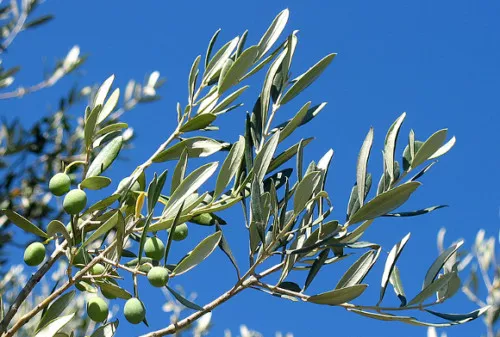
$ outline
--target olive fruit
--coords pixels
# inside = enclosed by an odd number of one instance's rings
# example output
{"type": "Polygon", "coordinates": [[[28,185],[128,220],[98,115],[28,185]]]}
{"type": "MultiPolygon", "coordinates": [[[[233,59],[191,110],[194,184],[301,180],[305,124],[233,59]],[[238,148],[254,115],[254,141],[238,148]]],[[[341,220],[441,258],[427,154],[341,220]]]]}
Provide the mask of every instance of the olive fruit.
{"type": "Polygon", "coordinates": [[[181,241],[185,239],[188,235],[188,228],[186,223],[183,223],[176,226],[174,231],[172,235],[172,239],[176,241],[181,241]]]}
{"type": "Polygon", "coordinates": [[[105,272],[105,268],[102,264],[98,263],[97,263],[91,267],[90,272],[93,275],[100,275],[104,273],[105,272]]]}
{"type": "Polygon", "coordinates": [[[93,297],[87,301],[87,312],[88,316],[94,321],[97,322],[102,322],[106,320],[108,316],[108,306],[107,304],[102,298],[98,297],[93,297]]]}
{"type": "Polygon", "coordinates": [[[87,198],[86,193],[82,190],[78,189],[70,190],[63,200],[63,208],[65,212],[72,215],[80,213],[86,206],[87,202],[87,198]]]}
{"type": "Polygon", "coordinates": [[[157,237],[151,237],[146,240],[146,241],[144,245],[144,249],[145,253],[146,256],[151,258],[154,260],[159,260],[163,258],[165,251],[165,247],[161,239],[157,237]]]}
{"type": "Polygon", "coordinates": [[[65,194],[70,190],[71,184],[71,180],[69,176],[67,174],[63,173],[57,173],[50,179],[49,184],[49,189],[53,195],[57,196],[61,196],[65,194]]]}
{"type": "Polygon", "coordinates": [[[146,310],[142,302],[137,298],[133,297],[126,301],[124,308],[124,315],[128,322],[132,323],[133,324],[138,324],[144,320],[145,316],[146,310]]]}
{"type": "Polygon", "coordinates": [[[162,287],[166,285],[168,281],[169,277],[169,274],[167,269],[163,267],[158,266],[154,266],[156,267],[151,268],[147,274],[147,277],[151,285],[155,287],[162,287]]]}
{"type": "Polygon", "coordinates": [[[32,266],[36,266],[40,264],[45,259],[45,255],[46,251],[45,247],[42,243],[38,242],[35,242],[31,244],[25,249],[24,256],[24,261],[27,265],[32,266]]]}

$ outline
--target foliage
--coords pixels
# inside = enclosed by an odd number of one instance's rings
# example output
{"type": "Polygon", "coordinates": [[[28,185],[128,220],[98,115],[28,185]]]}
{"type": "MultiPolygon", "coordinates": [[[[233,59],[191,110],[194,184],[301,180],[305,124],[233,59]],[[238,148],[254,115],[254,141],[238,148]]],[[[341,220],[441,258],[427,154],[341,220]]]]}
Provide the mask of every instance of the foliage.
{"type": "MultiPolygon", "coordinates": [[[[446,230],[443,227],[438,234],[437,241],[439,253],[448,257],[444,266],[445,269],[455,268],[459,271],[468,270],[469,276],[462,285],[459,285],[461,290],[470,301],[480,306],[490,306],[483,319],[485,325],[487,337],[496,337],[500,336],[500,331],[497,326],[500,316],[500,267],[497,261],[496,242],[496,238],[492,236],[487,238],[484,229],[478,231],[475,241],[471,248],[465,251],[457,250],[449,255],[444,249],[444,242],[446,230]],[[485,292],[487,297],[483,297],[485,292]]],[[[434,328],[430,328],[428,332],[428,337],[437,337],[438,333],[434,328]]],[[[453,244],[460,247],[464,240],[459,240],[453,244]]],[[[446,337],[446,333],[442,332],[440,337],[446,337]]]]}
{"type": "MultiPolygon", "coordinates": [[[[111,298],[126,299],[129,304],[127,319],[134,324],[139,323],[145,310],[140,298],[139,285],[148,284],[147,274],[154,267],[167,268],[169,283],[178,276],[190,272],[217,250],[224,251],[239,277],[233,286],[210,303],[200,306],[166,284],[166,290],[191,312],[168,326],[143,336],[162,336],[182,331],[240,292],[255,289],[289,300],[329,306],[338,306],[362,316],[387,321],[397,321],[420,326],[446,326],[464,323],[483,315],[488,306],[462,315],[440,313],[429,309],[449,299],[457,292],[460,282],[456,265],[446,268],[447,257],[439,256],[425,275],[422,289],[413,291],[408,300],[396,265],[409,238],[409,234],[393,247],[387,257],[379,291],[379,301],[374,305],[356,304],[368,287],[363,281],[384,250],[379,244],[360,240],[378,218],[419,216],[444,207],[440,205],[409,211],[400,209],[422,184],[418,181],[435,163],[435,159],[452,149],[455,139],[447,140],[447,129],[439,130],[425,140],[419,141],[411,129],[403,155],[395,156],[399,133],[406,115],[402,114],[388,129],[383,148],[383,168],[376,188],[372,188],[373,177],[367,168],[375,136],[373,129],[369,130],[359,153],[354,185],[350,197],[345,221],[332,218],[333,208],[328,193],[324,190],[333,150],[304,168],[303,151],[311,139],[301,139],[286,149],[282,148],[299,127],[312,121],[326,105],[306,102],[290,120],[278,123],[279,114],[321,75],[335,58],[335,53],[327,55],[297,77],[291,78],[291,66],[297,42],[295,30],[281,44],[277,43],[288,19],[288,10],[283,10],[255,45],[247,46],[247,33],[234,38],[217,49],[218,32],[212,37],[203,61],[201,55],[196,58],[189,74],[187,104],[177,104],[177,124],[169,137],[120,184],[115,184],[105,175],[130,137],[122,130],[128,126],[117,121],[119,89],[112,90],[114,76],[110,76],[93,92],[75,133],[63,135],[58,144],[64,147],[51,157],[50,169],[42,182],[38,177],[36,184],[45,184],[44,195],[48,200],[48,179],[57,172],[70,174],[74,190],[78,188],[78,200],[74,200],[75,193],[69,192],[72,208],[65,207],[56,214],[43,214],[51,220],[47,228],[36,223],[37,218],[11,202],[3,208],[3,220],[37,236],[38,240],[51,248],[51,254],[27,282],[15,299],[4,299],[11,307],[1,314],[0,333],[5,337],[13,336],[30,322],[37,321],[36,335],[52,336],[78,316],[74,313],[62,314],[72,296],[73,288],[111,298]],[[239,99],[247,87],[243,82],[262,73],[263,81],[251,113],[247,114],[241,129],[245,132],[232,139],[219,139],[216,122],[241,105],[239,99]],[[244,210],[243,222],[248,232],[249,267],[244,269],[235,259],[224,233],[225,222],[218,213],[239,204],[244,210]],[[16,309],[25,302],[37,283],[57,261],[67,261],[66,276],[49,294],[28,312],[16,315],[16,309]],[[326,273],[326,266],[348,258],[359,253],[334,288],[321,293],[309,290],[315,278],[326,273]],[[214,232],[198,242],[193,243],[182,259],[173,262],[170,253],[178,247],[177,239],[184,238],[198,226],[211,226],[214,232]],[[160,260],[144,255],[146,241],[161,234],[168,234],[160,260]],[[412,316],[398,315],[399,311],[423,313],[442,319],[440,324],[422,321],[412,316]],[[389,282],[400,301],[400,306],[385,306],[383,302],[389,282]],[[186,166],[217,153],[226,156],[221,163],[214,161],[196,165],[189,173],[186,166]],[[147,171],[150,167],[167,162],[172,173],[147,171]],[[88,196],[100,195],[96,189],[107,196],[87,207],[83,201],[88,196]],[[303,285],[289,281],[289,276],[296,273],[308,275],[303,285]],[[133,285],[128,290],[121,280],[125,274],[132,277],[133,285]],[[207,189],[209,179],[215,183],[213,191],[207,189]],[[118,186],[108,194],[107,186],[118,186]]],[[[99,326],[91,335],[114,336],[117,324],[116,320],[99,326]]],[[[150,75],[146,88],[154,90],[158,84],[158,73],[150,75]]],[[[457,247],[453,245],[446,254],[453,255],[457,247]]],[[[43,165],[50,167],[45,156],[41,156],[43,165]]]]}
{"type": "MultiPolygon", "coordinates": [[[[53,203],[54,197],[47,188],[50,177],[63,170],[67,172],[72,180],[76,179],[75,167],[68,164],[85,160],[84,143],[84,118],[76,119],[69,114],[72,108],[79,107],[86,101],[90,102],[94,100],[98,87],[92,86],[73,86],[59,101],[57,110],[42,118],[28,128],[17,119],[3,119],[0,123],[0,208],[13,210],[43,229],[50,220],[66,220],[61,203],[53,203]]],[[[96,135],[103,135],[95,139],[96,144],[106,140],[103,136],[111,131],[125,130],[122,137],[127,148],[133,137],[133,129],[120,122],[121,116],[141,103],[158,100],[156,89],[163,83],[158,72],[153,72],[143,86],[132,79],[128,82],[122,103],[118,101],[119,89],[115,89],[103,112],[103,116],[108,114],[107,120],[100,122],[95,131],[96,135]]],[[[80,55],[79,46],[74,46],[64,58],[57,62],[52,71],[48,72],[43,80],[34,85],[20,86],[14,89],[16,74],[23,69],[17,65],[8,68],[0,67],[0,87],[8,91],[0,93],[0,99],[21,98],[31,93],[56,85],[60,79],[78,71],[88,57],[80,55]]],[[[1,22],[1,54],[5,53],[20,32],[28,32],[50,21],[51,15],[35,16],[39,0],[24,0],[19,3],[13,1],[0,8],[1,22]]],[[[12,232],[6,217],[0,217],[0,256],[5,245],[12,244],[12,232]]],[[[4,261],[0,259],[0,267],[4,261]]]]}

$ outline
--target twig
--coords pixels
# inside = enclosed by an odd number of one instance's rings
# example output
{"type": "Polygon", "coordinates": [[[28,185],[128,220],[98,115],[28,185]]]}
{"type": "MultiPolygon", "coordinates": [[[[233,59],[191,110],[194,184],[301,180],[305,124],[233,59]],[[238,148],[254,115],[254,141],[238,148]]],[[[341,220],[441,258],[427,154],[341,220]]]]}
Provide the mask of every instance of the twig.
{"type": "Polygon", "coordinates": [[[240,292],[258,282],[262,278],[278,270],[282,267],[282,263],[281,263],[274,266],[259,274],[250,277],[246,280],[240,285],[227,291],[216,299],[211,302],[203,307],[204,310],[198,311],[183,319],[179,321],[174,324],[170,324],[168,327],[155,331],[149,333],[141,336],[142,337],[156,337],[163,336],[174,333],[179,330],[184,328],[188,326],[196,320],[208,312],[212,311],[213,309],[222,304],[240,292]]]}
{"type": "Polygon", "coordinates": [[[139,270],[130,268],[117,262],[111,260],[103,256],[102,261],[107,263],[108,264],[127,271],[133,274],[138,274],[144,276],[145,276],[148,274],[139,270]]]}
{"type": "Polygon", "coordinates": [[[63,285],[56,290],[34,308],[19,319],[2,337],[11,337],[28,321],[32,318],[39,312],[43,309],[47,307],[51,302],[61,295],[77,281],[82,277],[97,263],[102,260],[102,259],[110,250],[114,248],[115,244],[114,242],[105,249],[96,257],[92,260],[72,278],[71,278],[63,285]]]}
{"type": "Polygon", "coordinates": [[[4,41],[1,45],[0,50],[0,54],[4,52],[10,45],[14,40],[22,29],[26,21],[28,14],[26,8],[22,8],[22,12],[17,21],[16,24],[4,41]]]}

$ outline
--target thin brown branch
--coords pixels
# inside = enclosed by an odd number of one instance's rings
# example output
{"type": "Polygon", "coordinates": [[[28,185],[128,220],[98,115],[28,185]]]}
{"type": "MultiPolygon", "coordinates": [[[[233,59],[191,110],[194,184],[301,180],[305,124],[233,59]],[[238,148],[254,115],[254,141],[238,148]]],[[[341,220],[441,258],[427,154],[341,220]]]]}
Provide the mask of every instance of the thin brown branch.
{"type": "Polygon", "coordinates": [[[77,281],[82,277],[97,263],[102,260],[102,259],[110,250],[114,248],[115,244],[111,244],[105,249],[96,257],[92,260],[72,278],[71,278],[63,285],[56,290],[34,308],[19,319],[2,337],[10,337],[14,336],[17,331],[28,321],[36,315],[40,311],[45,308],[68,289],[77,281]]]}
{"type": "Polygon", "coordinates": [[[232,288],[214,300],[203,307],[203,310],[196,312],[174,324],[170,324],[168,327],[140,336],[143,337],[158,337],[172,334],[188,326],[205,314],[211,311],[245,289],[257,283],[262,278],[281,269],[283,263],[280,263],[259,274],[250,277],[238,285],[232,288]]]}

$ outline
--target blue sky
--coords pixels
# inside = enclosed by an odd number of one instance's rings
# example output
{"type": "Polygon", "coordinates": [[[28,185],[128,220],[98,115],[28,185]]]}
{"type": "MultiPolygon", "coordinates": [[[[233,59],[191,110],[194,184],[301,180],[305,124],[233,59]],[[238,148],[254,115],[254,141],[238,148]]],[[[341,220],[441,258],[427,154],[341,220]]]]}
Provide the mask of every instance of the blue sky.
{"type": "MultiPolygon", "coordinates": [[[[298,132],[294,140],[313,135],[316,139],[306,150],[305,161],[318,160],[330,147],[335,150],[327,188],[336,209],[335,217],[343,219],[351,187],[355,179],[356,157],[370,125],[375,128],[375,141],[369,170],[378,177],[381,172],[381,150],[387,128],[403,111],[408,113],[401,135],[398,153],[402,152],[409,129],[413,128],[421,141],[438,129],[446,128],[457,137],[457,144],[422,180],[424,184],[404,210],[447,203],[450,207],[425,216],[408,219],[381,219],[366,232],[365,240],[383,244],[386,252],[409,231],[413,235],[400,260],[402,278],[408,295],[417,293],[427,269],[437,255],[435,237],[440,227],[448,227],[447,242],[464,237],[469,248],[479,228],[485,228],[490,235],[498,235],[500,196],[495,172],[500,165],[497,134],[500,121],[498,91],[500,87],[500,47],[498,43],[500,4],[496,1],[305,1],[257,0],[250,2],[224,1],[90,1],[82,2],[49,0],[39,8],[39,13],[53,13],[57,19],[37,31],[23,33],[4,57],[5,65],[26,65],[16,80],[18,84],[29,84],[41,79],[44,62],[51,64],[76,44],[90,56],[81,74],[63,80],[54,87],[23,99],[3,102],[2,116],[17,116],[27,123],[51,111],[60,95],[70,84],[101,82],[111,74],[116,74],[116,85],[123,87],[130,78],[141,80],[145,73],[158,69],[167,81],[159,92],[163,99],[157,103],[141,106],[123,117],[136,131],[135,148],[127,153],[128,160],[114,165],[109,175],[118,181],[149,156],[174,128],[176,101],[186,103],[188,71],[194,58],[204,50],[215,29],[223,28],[219,41],[226,41],[249,28],[249,44],[256,43],[276,14],[289,7],[291,14],[286,33],[299,29],[299,43],[291,71],[297,76],[329,52],[338,52],[330,67],[316,83],[297,98],[295,104],[329,102],[318,117],[298,132]]],[[[341,334],[347,336],[425,336],[425,329],[396,323],[392,324],[361,318],[338,308],[288,302],[249,290],[214,311],[213,336],[221,336],[225,327],[235,331],[242,322],[270,337],[275,330],[290,331],[299,337],[341,334]]],[[[233,283],[234,273],[224,254],[217,252],[203,264],[174,282],[199,293],[198,304],[207,303],[233,283]]],[[[218,136],[234,141],[243,131],[243,113],[252,107],[259,84],[254,81],[254,89],[242,96],[245,106],[218,121],[221,131],[218,136]]],[[[225,214],[229,221],[226,233],[242,269],[246,267],[246,234],[239,210],[225,214]]],[[[145,290],[141,293],[149,304],[149,321],[154,329],[168,325],[168,315],[160,311],[161,297],[158,290],[145,290]]],[[[333,288],[348,264],[325,268],[309,292],[321,292],[333,288]]],[[[367,280],[371,287],[358,303],[375,304],[383,263],[381,259],[367,280]]],[[[191,226],[191,240],[178,245],[174,255],[179,258],[212,230],[191,226]]],[[[448,331],[450,337],[479,335],[483,330],[482,322],[477,321],[448,331]]],[[[467,312],[476,308],[458,295],[440,310],[467,312]]],[[[122,337],[148,331],[144,326],[130,326],[122,319],[122,337]]],[[[296,111],[293,105],[278,116],[280,123],[296,111]]],[[[289,279],[302,284],[306,275],[294,274],[289,279]]],[[[395,303],[391,289],[386,296],[388,304],[395,303]]],[[[159,165],[152,169],[158,171],[170,166],[159,165]]],[[[81,107],[71,113],[83,114],[81,107]]]]}

